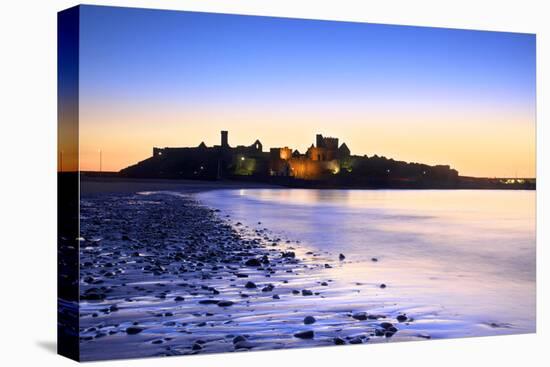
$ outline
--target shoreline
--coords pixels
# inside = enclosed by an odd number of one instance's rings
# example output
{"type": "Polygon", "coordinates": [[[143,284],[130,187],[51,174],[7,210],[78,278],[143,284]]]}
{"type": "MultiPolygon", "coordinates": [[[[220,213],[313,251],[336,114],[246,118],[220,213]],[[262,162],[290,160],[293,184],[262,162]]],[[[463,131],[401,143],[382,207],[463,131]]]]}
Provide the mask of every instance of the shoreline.
{"type": "Polygon", "coordinates": [[[120,177],[115,175],[111,176],[98,176],[80,175],[80,191],[81,195],[87,195],[113,193],[123,193],[157,191],[174,191],[191,194],[213,190],[234,189],[295,189],[318,190],[401,190],[399,191],[416,190],[420,191],[429,190],[447,190],[451,191],[460,190],[521,191],[536,191],[536,188],[496,187],[452,187],[454,188],[442,187],[367,187],[295,186],[290,186],[250,181],[238,181],[232,180],[208,181],[181,179],[134,178],[120,177]]]}
{"type": "Polygon", "coordinates": [[[283,188],[279,186],[261,183],[233,181],[207,181],[176,179],[155,179],[135,178],[113,177],[94,177],[82,175],[80,178],[80,191],[82,195],[113,193],[127,193],[149,191],[175,191],[188,194],[220,189],[247,189],[270,188],[283,188]]]}
{"type": "MultiPolygon", "coordinates": [[[[332,305],[330,299],[338,296],[339,289],[322,273],[326,269],[346,265],[333,254],[314,252],[289,239],[275,237],[259,223],[257,228],[250,228],[227,217],[221,218],[218,211],[202,205],[188,193],[117,194],[90,195],[82,200],[81,281],[80,335],[82,360],[106,359],[305,347],[329,345],[356,344],[388,340],[412,319],[390,309],[383,313],[366,305],[332,305]],[[324,298],[327,306],[319,308],[319,304],[324,298]]],[[[405,331],[403,340],[429,339],[429,334],[408,335],[405,331]]]]}

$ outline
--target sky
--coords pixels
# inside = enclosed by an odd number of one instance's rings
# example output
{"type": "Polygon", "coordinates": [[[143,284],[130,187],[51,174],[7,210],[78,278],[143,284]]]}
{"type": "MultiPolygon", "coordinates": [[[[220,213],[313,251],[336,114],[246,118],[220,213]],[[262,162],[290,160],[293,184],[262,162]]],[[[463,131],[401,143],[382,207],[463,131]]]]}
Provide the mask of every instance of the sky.
{"type": "Polygon", "coordinates": [[[315,140],[315,134],[338,137],[357,155],[382,155],[394,159],[432,164],[449,164],[463,175],[486,177],[535,177],[535,35],[523,34],[280,18],[88,6],[80,8],[79,142],[81,170],[99,170],[99,149],[102,153],[102,169],[115,171],[152,156],[152,147],[209,145],[220,144],[219,130],[229,130],[229,145],[250,145],[258,138],[265,148],[288,146],[303,153],[315,140]]]}

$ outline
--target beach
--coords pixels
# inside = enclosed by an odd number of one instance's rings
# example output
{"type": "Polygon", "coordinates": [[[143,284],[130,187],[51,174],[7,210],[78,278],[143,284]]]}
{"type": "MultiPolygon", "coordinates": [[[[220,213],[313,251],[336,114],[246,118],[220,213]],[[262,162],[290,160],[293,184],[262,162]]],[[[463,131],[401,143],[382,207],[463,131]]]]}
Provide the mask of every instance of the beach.
{"type": "MultiPolygon", "coordinates": [[[[342,218],[349,218],[329,206],[317,206],[319,227],[306,223],[307,227],[323,232],[312,238],[302,227],[292,227],[311,215],[300,205],[300,212],[285,202],[285,197],[292,196],[292,205],[300,204],[295,195],[305,193],[321,198],[323,203],[330,203],[332,191],[300,191],[257,186],[238,188],[231,183],[207,183],[164,181],[131,182],[94,180],[91,185],[83,180],[81,184],[80,295],[80,343],[82,360],[108,359],[370,343],[532,332],[530,324],[507,320],[506,313],[498,314],[493,310],[470,314],[462,303],[457,311],[441,300],[426,296],[447,297],[439,287],[457,287],[465,278],[461,273],[432,268],[428,271],[414,269],[415,256],[409,246],[408,255],[399,246],[397,252],[371,245],[354,250],[352,238],[345,235],[356,230],[351,227],[346,229],[333,219],[323,222],[322,212],[328,210],[342,218]],[[413,283],[421,275],[430,279],[413,283]]],[[[507,294],[497,294],[485,301],[481,292],[491,294],[490,288],[477,286],[481,280],[472,275],[468,286],[479,291],[475,298],[479,308],[484,308],[483,303],[501,300],[504,306],[507,294]]],[[[360,222],[365,242],[372,233],[384,244],[384,236],[364,227],[366,222],[360,222]]],[[[400,223],[411,225],[411,217],[398,216],[400,223]]],[[[528,302],[523,307],[528,320],[532,311],[528,302]]],[[[525,289],[531,279],[527,279],[519,288],[525,289]]],[[[472,304],[471,294],[465,299],[472,304]]]]}

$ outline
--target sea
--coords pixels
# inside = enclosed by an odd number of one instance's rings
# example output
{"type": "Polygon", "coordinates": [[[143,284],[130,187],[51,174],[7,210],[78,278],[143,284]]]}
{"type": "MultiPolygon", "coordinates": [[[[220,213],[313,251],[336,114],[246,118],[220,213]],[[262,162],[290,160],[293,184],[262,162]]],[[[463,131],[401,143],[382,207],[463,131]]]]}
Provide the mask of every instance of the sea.
{"type": "Polygon", "coordinates": [[[299,247],[302,252],[314,253],[321,258],[338,259],[335,266],[323,270],[323,277],[330,280],[331,291],[334,296],[319,300],[315,307],[320,311],[358,309],[369,312],[406,314],[412,321],[405,327],[410,335],[443,338],[529,333],[536,330],[536,192],[513,190],[322,190],[300,189],[230,189],[205,192],[195,195],[203,204],[220,210],[220,214],[251,228],[264,228],[299,247]]]}

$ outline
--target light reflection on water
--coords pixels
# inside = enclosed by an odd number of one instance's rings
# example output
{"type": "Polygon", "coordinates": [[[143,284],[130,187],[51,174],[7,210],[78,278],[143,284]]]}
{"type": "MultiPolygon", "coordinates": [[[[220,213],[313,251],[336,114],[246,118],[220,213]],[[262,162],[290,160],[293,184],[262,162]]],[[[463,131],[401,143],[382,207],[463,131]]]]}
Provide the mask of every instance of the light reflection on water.
{"type": "MultiPolygon", "coordinates": [[[[348,300],[355,303],[391,305],[404,311],[423,316],[412,327],[428,332],[435,337],[444,337],[534,332],[535,325],[535,191],[461,190],[312,190],[290,189],[246,189],[215,191],[199,194],[198,198],[207,204],[230,214],[233,218],[253,227],[261,225],[276,233],[301,241],[303,245],[321,251],[328,251],[334,256],[344,253],[347,259],[343,266],[327,270],[327,275],[335,279],[342,292],[350,292],[348,300]],[[354,292],[354,285],[358,282],[372,286],[369,291],[354,292]],[[384,282],[388,287],[383,290],[377,287],[384,282]]],[[[327,304],[319,306],[329,308],[340,306],[327,304]]]]}

